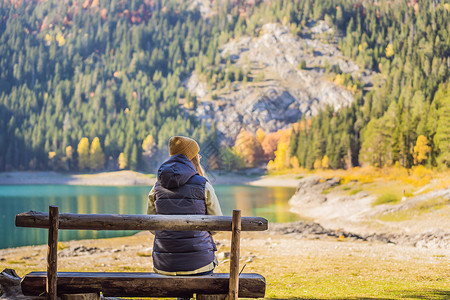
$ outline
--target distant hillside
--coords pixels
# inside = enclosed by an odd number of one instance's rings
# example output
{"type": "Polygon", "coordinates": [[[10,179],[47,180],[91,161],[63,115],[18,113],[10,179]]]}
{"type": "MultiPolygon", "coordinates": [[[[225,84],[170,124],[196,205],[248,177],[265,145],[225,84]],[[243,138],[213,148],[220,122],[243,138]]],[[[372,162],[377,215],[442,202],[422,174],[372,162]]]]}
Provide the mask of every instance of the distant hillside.
{"type": "Polygon", "coordinates": [[[323,43],[322,38],[334,39],[334,30],[322,21],[317,24],[311,23],[312,28],[306,26],[303,30],[305,37],[300,37],[291,33],[287,27],[274,23],[265,24],[259,29],[258,37],[244,36],[237,39],[232,39],[220,48],[220,56],[224,62],[220,66],[226,78],[222,80],[206,75],[202,76],[194,72],[187,82],[188,91],[197,96],[198,104],[193,114],[211,124],[215,122],[218,131],[232,144],[243,127],[254,134],[259,129],[263,129],[266,133],[289,127],[303,116],[310,117],[328,105],[337,110],[352,103],[355,94],[361,93],[366,81],[367,86],[371,85],[371,71],[362,69],[356,64],[343,56],[336,45],[323,43]],[[355,82],[355,89],[349,88],[334,81],[337,76],[331,70],[340,70],[355,82]]]}
{"type": "Polygon", "coordinates": [[[205,167],[235,169],[269,164],[270,170],[294,167],[319,168],[342,168],[367,163],[378,166],[397,164],[409,167],[415,164],[444,167],[450,165],[449,70],[450,65],[449,4],[424,1],[412,2],[320,1],[306,0],[284,1],[170,1],[151,0],[114,1],[1,1],[0,6],[0,164],[0,170],[68,170],[135,169],[152,171],[166,155],[167,139],[173,135],[188,135],[198,139],[206,153],[205,167]]]}

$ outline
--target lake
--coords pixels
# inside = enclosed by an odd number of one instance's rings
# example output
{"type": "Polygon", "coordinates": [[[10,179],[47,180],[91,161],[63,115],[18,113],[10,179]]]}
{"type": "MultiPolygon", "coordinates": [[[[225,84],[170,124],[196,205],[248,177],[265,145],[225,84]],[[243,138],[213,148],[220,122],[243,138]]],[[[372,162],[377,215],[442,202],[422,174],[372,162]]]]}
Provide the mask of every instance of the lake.
{"type": "MultiPolygon", "coordinates": [[[[128,214],[146,214],[147,197],[150,187],[140,186],[84,186],[62,185],[0,185],[0,249],[20,246],[46,244],[48,234],[46,229],[27,228],[16,228],[14,222],[15,215],[30,210],[48,212],[48,205],[58,205],[60,213],[93,213],[128,214]]],[[[228,185],[214,186],[224,215],[231,215],[233,209],[240,209],[243,216],[259,216],[267,218],[271,222],[289,222],[297,220],[297,216],[289,212],[288,200],[295,192],[295,188],[277,187],[261,187],[228,185]]],[[[131,235],[137,232],[127,231],[98,231],[76,230],[60,230],[59,235],[59,241],[113,237],[131,235]]]]}

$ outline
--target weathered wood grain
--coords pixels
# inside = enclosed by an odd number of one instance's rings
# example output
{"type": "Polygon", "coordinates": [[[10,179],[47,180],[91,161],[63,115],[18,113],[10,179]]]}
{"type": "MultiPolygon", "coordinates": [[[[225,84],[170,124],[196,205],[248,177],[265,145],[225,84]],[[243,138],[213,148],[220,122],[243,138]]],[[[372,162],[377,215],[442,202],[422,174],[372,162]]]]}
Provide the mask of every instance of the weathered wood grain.
{"type": "Polygon", "coordinates": [[[229,288],[229,292],[228,296],[229,300],[233,300],[238,299],[239,274],[240,245],[241,225],[241,210],[233,210],[232,223],[232,237],[231,241],[230,264],[230,273],[229,288]]]}
{"type": "MultiPolygon", "coordinates": [[[[65,213],[59,215],[59,229],[98,230],[165,230],[188,231],[196,230],[199,231],[232,231],[232,217],[228,216],[182,215],[147,215],[91,214],[77,214],[65,213]]],[[[17,227],[49,228],[49,214],[42,212],[30,211],[16,215],[15,223],[17,227]]],[[[242,217],[242,231],[263,231],[268,229],[268,221],[260,217],[242,217]]]]}
{"type": "Polygon", "coordinates": [[[58,223],[59,209],[57,206],[49,206],[49,220],[48,222],[49,226],[48,235],[47,272],[46,291],[48,300],[57,300],[57,251],[58,233],[59,221],[58,223]]]}
{"type": "MultiPolygon", "coordinates": [[[[218,273],[201,276],[168,276],[151,273],[139,273],[101,272],[97,273],[89,272],[59,272],[57,286],[58,294],[95,293],[102,292],[105,297],[111,296],[120,297],[146,297],[150,296],[159,297],[168,297],[189,296],[194,293],[203,294],[227,294],[229,286],[229,274],[225,273],[218,273]]],[[[239,297],[263,298],[265,293],[265,278],[259,274],[247,273],[242,273],[239,278],[239,297]]],[[[22,288],[24,295],[38,295],[45,292],[45,288],[46,272],[31,272],[25,276],[21,283],[22,288]]]]}

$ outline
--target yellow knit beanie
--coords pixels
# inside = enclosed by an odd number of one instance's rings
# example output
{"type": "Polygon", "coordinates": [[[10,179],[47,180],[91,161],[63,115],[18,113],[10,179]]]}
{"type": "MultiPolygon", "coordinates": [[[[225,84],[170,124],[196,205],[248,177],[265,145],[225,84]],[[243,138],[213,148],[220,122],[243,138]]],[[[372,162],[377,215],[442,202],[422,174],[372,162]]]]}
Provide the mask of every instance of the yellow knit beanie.
{"type": "Polygon", "coordinates": [[[172,157],[172,155],[183,154],[188,157],[188,159],[192,160],[199,152],[200,148],[196,141],[190,138],[185,137],[181,136],[175,136],[170,138],[169,143],[169,153],[172,157]]]}

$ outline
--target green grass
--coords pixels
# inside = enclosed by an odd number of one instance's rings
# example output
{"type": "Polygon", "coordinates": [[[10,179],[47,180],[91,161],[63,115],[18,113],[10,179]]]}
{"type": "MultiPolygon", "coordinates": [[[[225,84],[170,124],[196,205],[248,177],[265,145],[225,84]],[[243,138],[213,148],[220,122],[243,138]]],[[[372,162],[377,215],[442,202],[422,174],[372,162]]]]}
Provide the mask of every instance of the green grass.
{"type": "Polygon", "coordinates": [[[348,186],[344,186],[341,188],[343,191],[347,191],[351,189],[352,188],[348,186]]]}
{"type": "Polygon", "coordinates": [[[361,188],[357,188],[352,190],[349,192],[349,195],[354,195],[362,191],[362,189],[361,188]]]}
{"type": "Polygon", "coordinates": [[[398,222],[403,221],[410,220],[422,214],[428,213],[437,210],[445,208],[446,206],[450,205],[450,200],[446,199],[442,197],[439,197],[418,203],[416,206],[406,209],[397,211],[384,214],[379,217],[380,220],[390,222],[398,222]]]}
{"type": "Polygon", "coordinates": [[[321,194],[327,194],[331,192],[334,188],[335,187],[332,187],[324,189],[321,191],[321,194]]]}
{"type": "Polygon", "coordinates": [[[373,206],[375,206],[385,204],[393,204],[397,203],[401,200],[400,197],[394,194],[388,193],[387,193],[380,196],[376,199],[372,205],[373,206]]]}

